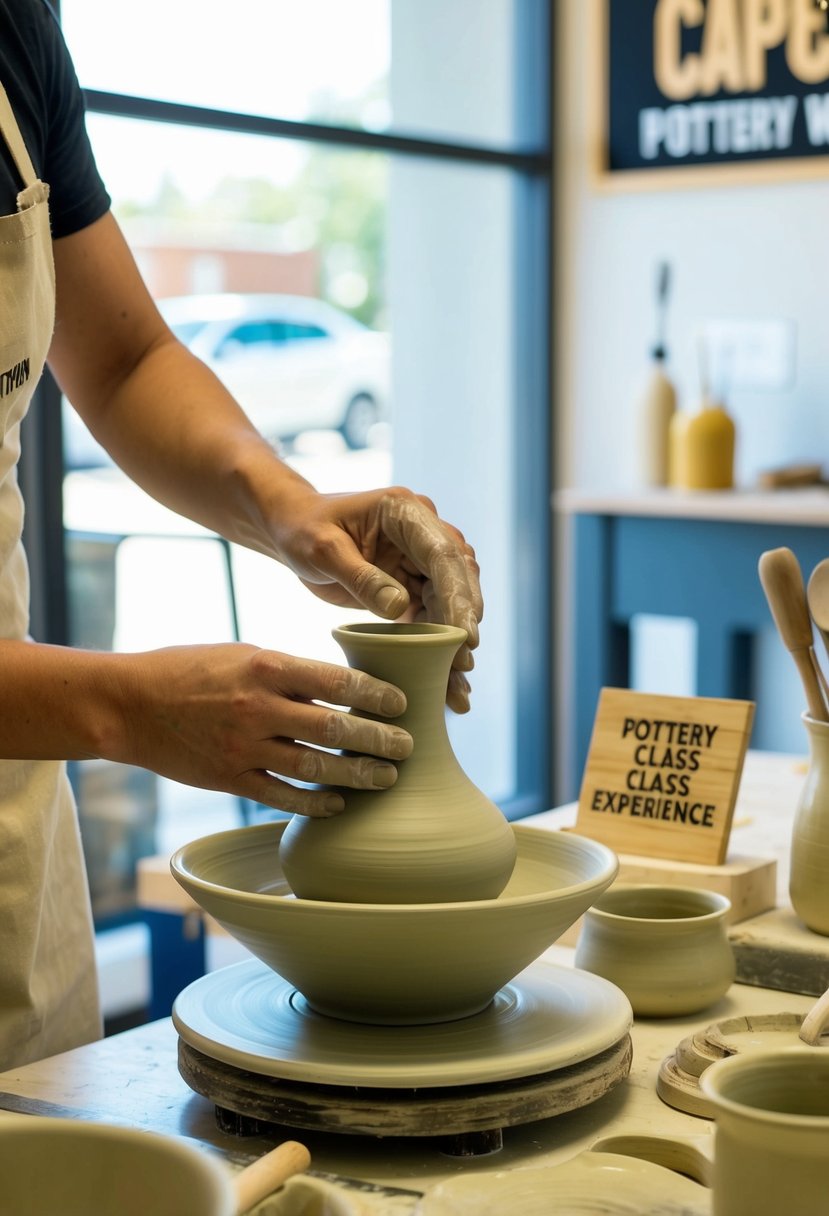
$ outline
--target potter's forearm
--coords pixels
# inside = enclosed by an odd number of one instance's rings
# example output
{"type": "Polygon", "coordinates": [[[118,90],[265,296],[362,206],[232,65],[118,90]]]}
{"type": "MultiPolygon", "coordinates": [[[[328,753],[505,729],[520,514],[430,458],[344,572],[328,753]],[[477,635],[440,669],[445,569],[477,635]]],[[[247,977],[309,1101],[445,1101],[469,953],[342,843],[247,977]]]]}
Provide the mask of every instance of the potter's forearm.
{"type": "Polygon", "coordinates": [[[164,505],[235,542],[281,559],[274,536],[274,523],[302,515],[303,503],[318,496],[312,486],[279,458],[268,443],[254,429],[247,418],[213,373],[176,340],[169,340],[154,346],[119,384],[98,424],[98,437],[133,480],[164,505]]]}
{"type": "Polygon", "coordinates": [[[0,641],[0,757],[7,759],[81,759],[95,757],[124,758],[127,727],[122,708],[125,692],[125,660],[118,656],[23,641],[0,641]]]}
{"type": "Polygon", "coordinates": [[[274,526],[284,514],[301,519],[301,501],[317,497],[311,486],[276,456],[217,377],[174,338],[151,299],[113,216],[107,215],[89,227],[54,243],[56,278],[56,324],[48,361],[60,384],[96,438],[136,482],[162,503],[231,539],[278,557],[274,526]]]}

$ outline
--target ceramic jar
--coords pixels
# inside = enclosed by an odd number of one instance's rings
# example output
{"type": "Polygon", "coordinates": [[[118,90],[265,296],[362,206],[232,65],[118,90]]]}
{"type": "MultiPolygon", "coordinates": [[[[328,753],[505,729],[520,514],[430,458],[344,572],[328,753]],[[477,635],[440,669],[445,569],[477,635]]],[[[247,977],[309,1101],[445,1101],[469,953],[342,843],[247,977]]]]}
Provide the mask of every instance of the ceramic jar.
{"type": "Polygon", "coordinates": [[[724,994],[735,978],[735,959],[726,934],[726,919],[731,903],[724,895],[702,889],[647,885],[613,885],[586,912],[577,945],[575,960],[577,967],[599,974],[617,985],[627,995],[635,1014],[649,1016],[676,1016],[704,1010],[724,994]]]}
{"type": "Polygon", "coordinates": [[[432,903],[495,899],[501,892],[512,874],[516,853],[514,832],[500,810],[466,777],[455,756],[448,737],[445,716],[446,687],[453,657],[467,636],[462,629],[434,623],[397,624],[371,623],[344,626],[333,631],[351,666],[400,687],[407,696],[407,709],[394,723],[409,731],[415,741],[412,756],[398,764],[398,780],[386,791],[343,790],[346,806],[341,814],[324,820],[295,815],[280,840],[280,863],[293,892],[301,898],[354,903],[432,903]]]}
{"type": "Polygon", "coordinates": [[[699,1085],[714,1107],[715,1135],[713,1178],[713,1216],[776,1216],[791,1211],[800,1216],[825,1216],[829,1208],[829,1051],[813,1047],[794,1047],[741,1053],[714,1063],[703,1072],[699,1085]]]}
{"type": "Polygon", "coordinates": [[[808,772],[795,812],[790,859],[789,894],[795,912],[808,928],[823,935],[829,935],[829,723],[819,721],[805,714],[801,716],[807,731],[810,757],[808,772]]]}

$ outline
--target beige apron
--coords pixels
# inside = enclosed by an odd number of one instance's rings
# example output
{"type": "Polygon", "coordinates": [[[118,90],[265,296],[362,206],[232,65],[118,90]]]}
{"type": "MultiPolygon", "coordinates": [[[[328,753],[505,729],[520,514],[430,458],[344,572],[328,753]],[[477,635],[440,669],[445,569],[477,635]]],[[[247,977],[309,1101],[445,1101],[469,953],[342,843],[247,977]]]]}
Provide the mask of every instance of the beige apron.
{"type": "MultiPolygon", "coordinates": [[[[89,896],[72,793],[62,762],[0,760],[0,1070],[91,1042],[101,1034],[89,896]]],[[[20,450],[20,425],[44,366],[54,324],[54,272],[48,210],[48,186],[37,179],[4,90],[0,84],[0,133],[15,160],[24,187],[17,199],[17,213],[0,217],[0,638],[25,640],[28,628],[28,572],[21,540],[23,505],[15,472],[20,450]]]]}

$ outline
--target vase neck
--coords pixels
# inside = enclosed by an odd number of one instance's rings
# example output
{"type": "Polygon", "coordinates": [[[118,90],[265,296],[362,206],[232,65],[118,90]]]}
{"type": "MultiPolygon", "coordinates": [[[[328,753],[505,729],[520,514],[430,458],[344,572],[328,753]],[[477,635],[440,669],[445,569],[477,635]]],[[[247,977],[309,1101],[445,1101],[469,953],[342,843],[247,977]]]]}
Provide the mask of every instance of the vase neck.
{"type": "Polygon", "coordinates": [[[383,636],[380,642],[370,634],[366,638],[358,633],[337,633],[337,638],[351,666],[395,685],[403,691],[407,699],[407,711],[393,720],[395,724],[410,732],[415,740],[415,753],[424,751],[426,745],[437,747],[444,743],[449,746],[445,717],[446,691],[452,660],[459,646],[457,631],[451,630],[448,636],[407,634],[383,636]]]}

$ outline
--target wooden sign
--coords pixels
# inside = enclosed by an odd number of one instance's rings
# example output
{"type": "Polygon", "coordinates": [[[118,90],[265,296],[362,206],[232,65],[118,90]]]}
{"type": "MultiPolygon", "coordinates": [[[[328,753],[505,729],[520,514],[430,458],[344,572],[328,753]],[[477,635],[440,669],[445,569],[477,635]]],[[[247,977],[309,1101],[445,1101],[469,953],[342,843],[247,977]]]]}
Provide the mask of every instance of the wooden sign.
{"type": "Polygon", "coordinates": [[[618,852],[704,864],[720,864],[725,860],[735,801],[754,713],[754,703],[739,700],[653,695],[605,687],[601,693],[579,800],[575,831],[605,843],[618,852]]]}
{"type": "Polygon", "coordinates": [[[626,188],[687,184],[696,177],[701,184],[825,175],[829,172],[829,31],[826,14],[815,0],[593,0],[595,28],[591,41],[597,48],[593,101],[598,183],[626,188]]]}

